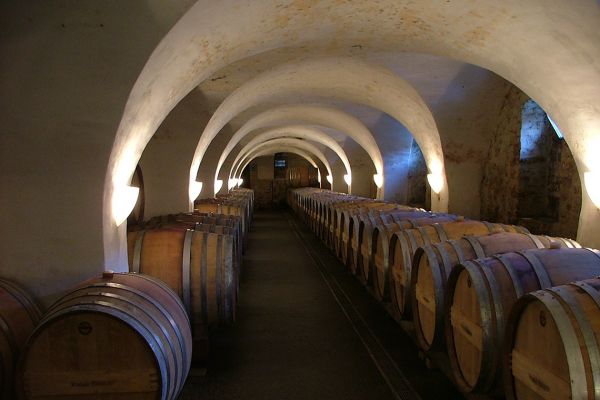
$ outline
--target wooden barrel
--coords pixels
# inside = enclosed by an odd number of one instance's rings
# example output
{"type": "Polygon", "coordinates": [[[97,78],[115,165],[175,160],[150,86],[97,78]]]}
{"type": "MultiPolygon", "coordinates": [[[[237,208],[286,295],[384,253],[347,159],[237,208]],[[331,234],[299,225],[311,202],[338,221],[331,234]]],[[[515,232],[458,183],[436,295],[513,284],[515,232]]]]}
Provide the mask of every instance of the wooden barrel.
{"type": "Polygon", "coordinates": [[[438,243],[452,239],[458,239],[464,236],[483,235],[502,231],[528,233],[526,229],[522,227],[478,221],[467,220],[420,226],[416,228],[402,230],[394,233],[390,241],[390,285],[392,301],[401,318],[410,318],[411,310],[412,260],[414,254],[419,247],[438,243]]]}
{"type": "Polygon", "coordinates": [[[456,266],[449,277],[445,317],[447,348],[455,380],[464,391],[479,392],[494,392],[500,388],[501,361],[507,315],[519,298],[529,292],[600,275],[600,252],[587,249],[580,249],[561,248],[559,249],[540,249],[500,254],[493,257],[464,262],[456,266]]]}
{"type": "Polygon", "coordinates": [[[102,278],[92,279],[80,285],[53,305],[28,340],[23,352],[18,372],[17,391],[21,399],[55,398],[60,399],[175,399],[182,388],[190,367],[191,341],[190,325],[181,303],[174,293],[163,283],[153,278],[138,274],[119,274],[105,273],[102,278]]]}
{"type": "Polygon", "coordinates": [[[506,347],[504,358],[505,393],[508,399],[597,399],[600,395],[600,279],[594,278],[534,292],[522,297],[513,308],[507,323],[506,347]]]}
{"type": "Polygon", "coordinates": [[[390,271],[389,267],[390,263],[390,244],[391,238],[394,233],[404,229],[411,229],[420,226],[431,225],[435,223],[440,223],[449,222],[457,220],[463,221],[464,217],[448,214],[442,214],[424,213],[417,218],[412,218],[381,225],[374,226],[371,235],[371,266],[369,270],[373,272],[372,277],[373,286],[375,297],[381,301],[387,301],[390,297],[390,271]]]}
{"type": "Polygon", "coordinates": [[[440,346],[443,340],[444,324],[444,302],[447,284],[447,278],[456,264],[469,260],[491,256],[500,253],[555,247],[580,248],[579,244],[568,239],[556,238],[526,234],[502,232],[493,234],[480,236],[467,236],[457,240],[452,240],[418,248],[413,258],[412,274],[414,290],[411,294],[412,313],[414,322],[417,340],[421,347],[426,350],[436,346],[440,346]]]}
{"type": "Polygon", "coordinates": [[[41,312],[29,294],[11,281],[0,279],[0,398],[5,399],[11,399],[15,397],[13,383],[15,379],[14,374],[18,359],[27,338],[33,331],[39,322],[41,317],[41,312]]]}
{"type": "Polygon", "coordinates": [[[379,234],[374,231],[378,228],[385,226],[394,231],[398,231],[404,229],[409,229],[434,223],[454,221],[458,217],[453,215],[445,214],[435,214],[428,212],[415,210],[413,211],[408,211],[392,214],[391,218],[384,220],[370,218],[362,222],[363,226],[361,230],[360,247],[361,251],[361,255],[358,261],[361,268],[361,272],[365,282],[369,284],[373,283],[373,268],[374,258],[377,247],[373,245],[373,238],[379,234]]]}
{"type": "Polygon", "coordinates": [[[233,258],[232,237],[227,235],[180,229],[158,229],[128,233],[129,261],[130,271],[144,273],[162,280],[179,295],[192,322],[194,331],[197,324],[208,326],[230,323],[235,320],[236,299],[238,275],[234,268],[233,258]]]}

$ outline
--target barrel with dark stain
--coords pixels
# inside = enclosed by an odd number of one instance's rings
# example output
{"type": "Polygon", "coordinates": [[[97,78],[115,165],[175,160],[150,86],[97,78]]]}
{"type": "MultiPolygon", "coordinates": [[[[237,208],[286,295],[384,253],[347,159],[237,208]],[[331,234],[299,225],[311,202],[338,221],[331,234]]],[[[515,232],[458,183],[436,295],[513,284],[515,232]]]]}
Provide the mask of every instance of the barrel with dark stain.
{"type": "Polygon", "coordinates": [[[508,399],[597,399],[600,392],[600,279],[594,278],[534,292],[522,297],[514,306],[507,323],[507,340],[504,358],[505,393],[508,399]]]}
{"type": "Polygon", "coordinates": [[[54,304],[46,314],[27,342],[18,370],[17,391],[21,399],[103,399],[120,400],[143,399],[175,399],[182,388],[190,367],[191,337],[189,321],[178,297],[163,283],[153,278],[138,274],[118,274],[106,273],[102,278],[92,279],[80,285],[54,304]]]}
{"type": "Polygon", "coordinates": [[[482,235],[500,232],[511,232],[530,233],[524,228],[511,225],[498,224],[480,221],[456,221],[422,226],[412,229],[407,229],[396,232],[392,235],[390,242],[390,261],[389,265],[390,271],[390,282],[391,298],[396,310],[402,318],[410,318],[411,309],[412,261],[414,254],[419,247],[431,245],[453,239],[459,239],[464,236],[482,235]]]}
{"type": "Polygon", "coordinates": [[[38,324],[41,317],[41,312],[32,297],[16,284],[8,280],[0,279],[0,398],[5,399],[15,398],[13,385],[15,368],[21,352],[27,338],[38,324]]]}
{"type": "Polygon", "coordinates": [[[464,262],[455,267],[449,278],[445,317],[447,347],[455,380],[464,391],[477,392],[493,392],[499,390],[501,381],[500,372],[506,322],[507,315],[518,299],[529,292],[600,275],[600,253],[596,250],[560,248],[558,249],[541,249],[501,254],[493,257],[464,262]]]}

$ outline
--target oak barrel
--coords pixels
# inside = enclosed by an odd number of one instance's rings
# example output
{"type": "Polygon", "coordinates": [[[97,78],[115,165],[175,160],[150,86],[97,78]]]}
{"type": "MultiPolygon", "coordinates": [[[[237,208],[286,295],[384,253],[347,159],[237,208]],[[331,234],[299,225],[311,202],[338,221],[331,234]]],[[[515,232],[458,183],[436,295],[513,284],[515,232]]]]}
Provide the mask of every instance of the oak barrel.
{"type": "Polygon", "coordinates": [[[596,250],[561,248],[559,249],[540,249],[500,254],[493,257],[464,262],[456,266],[449,277],[445,317],[445,329],[448,352],[455,380],[464,391],[477,392],[495,392],[501,388],[501,361],[507,315],[520,297],[529,292],[596,276],[600,273],[600,253],[596,250]]]}
{"type": "Polygon", "coordinates": [[[17,285],[9,280],[0,279],[0,398],[5,399],[10,399],[15,397],[13,384],[16,365],[27,338],[33,331],[39,322],[41,317],[41,312],[30,295],[17,285]]]}
{"type": "Polygon", "coordinates": [[[421,226],[411,229],[407,229],[396,232],[392,235],[390,242],[390,285],[392,302],[401,318],[409,318],[411,313],[412,260],[417,249],[422,246],[426,246],[452,239],[458,239],[464,236],[482,235],[499,232],[514,232],[529,233],[526,229],[518,226],[499,224],[482,221],[476,221],[466,220],[421,226]]]}
{"type": "Polygon", "coordinates": [[[210,326],[233,322],[235,318],[237,283],[237,273],[234,269],[233,257],[232,236],[182,229],[158,229],[154,230],[132,232],[128,233],[129,263],[130,271],[144,273],[164,281],[182,300],[194,327],[199,323],[210,326]]]}
{"type": "Polygon", "coordinates": [[[102,278],[92,279],[81,284],[53,305],[28,340],[24,349],[18,370],[17,391],[20,399],[108,399],[115,400],[148,399],[175,399],[182,388],[190,367],[191,335],[189,321],[180,300],[164,283],[145,275],[105,273],[102,278]]]}
{"type": "Polygon", "coordinates": [[[371,270],[373,273],[373,287],[376,298],[383,301],[389,300],[390,286],[389,272],[390,258],[390,243],[392,235],[396,232],[406,229],[415,228],[419,226],[431,225],[435,223],[441,223],[455,221],[463,221],[464,217],[448,214],[441,214],[425,213],[417,218],[406,219],[392,223],[374,226],[371,235],[371,247],[372,251],[371,258],[371,270]]]}
{"type": "Polygon", "coordinates": [[[538,249],[554,247],[577,248],[581,247],[578,243],[567,239],[516,233],[502,232],[488,235],[476,236],[467,236],[457,240],[452,240],[418,248],[413,258],[412,277],[414,290],[411,294],[411,302],[417,339],[421,347],[426,350],[439,344],[443,338],[444,320],[444,301],[446,293],[447,278],[456,264],[469,260],[491,256],[498,253],[512,252],[533,249],[538,249]]]}
{"type": "Polygon", "coordinates": [[[514,306],[507,321],[506,349],[504,355],[505,392],[507,399],[598,399],[600,391],[600,279],[594,278],[575,282],[531,293],[521,298],[514,306]]]}

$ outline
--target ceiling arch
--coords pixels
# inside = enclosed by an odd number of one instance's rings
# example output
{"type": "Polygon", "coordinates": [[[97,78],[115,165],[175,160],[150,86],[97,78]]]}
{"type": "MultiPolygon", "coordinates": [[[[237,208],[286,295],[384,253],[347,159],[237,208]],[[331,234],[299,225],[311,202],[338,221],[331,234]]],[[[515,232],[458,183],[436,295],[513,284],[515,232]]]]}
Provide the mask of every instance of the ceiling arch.
{"type": "Polygon", "coordinates": [[[299,138],[317,142],[326,146],[336,153],[342,162],[344,166],[347,175],[350,177],[352,176],[351,168],[349,160],[344,150],[335,140],[319,129],[298,125],[291,125],[273,128],[260,134],[247,143],[239,152],[235,158],[228,176],[232,178],[233,169],[239,166],[239,162],[242,157],[252,149],[256,148],[260,144],[268,141],[272,139],[289,137],[294,138],[299,138]]]}
{"type": "MultiPolygon", "coordinates": [[[[314,95],[344,100],[364,104],[385,112],[403,123],[414,136],[420,147],[430,171],[440,176],[445,184],[441,143],[434,118],[422,98],[412,86],[386,68],[349,58],[322,58],[320,59],[288,63],[271,69],[246,82],[224,100],[210,119],[199,140],[190,169],[190,182],[194,182],[203,156],[212,140],[228,122],[238,114],[266,101],[272,101],[291,96],[314,95]]],[[[438,200],[439,204],[431,204],[435,208],[447,208],[447,197],[444,193],[438,200]]]]}
{"type": "Polygon", "coordinates": [[[320,161],[324,164],[328,174],[332,178],[328,178],[328,181],[333,185],[333,177],[331,165],[321,150],[314,145],[306,141],[292,138],[278,138],[259,144],[242,158],[242,160],[233,171],[232,177],[240,178],[241,173],[240,166],[244,164],[245,161],[255,153],[262,149],[280,146],[287,146],[303,150],[314,155],[320,161]]]}
{"type": "MultiPolygon", "coordinates": [[[[578,165],[580,176],[587,170],[598,171],[600,166],[596,156],[600,133],[600,68],[600,8],[594,0],[555,1],[550,8],[545,0],[508,0],[501,2],[493,0],[439,2],[432,0],[413,2],[393,0],[339,2],[335,0],[304,1],[282,0],[275,5],[267,0],[225,0],[216,2],[206,0],[197,2],[176,24],[153,52],[130,93],[111,153],[105,181],[103,213],[105,264],[126,268],[125,227],[117,228],[112,220],[112,200],[124,190],[146,145],[164,118],[182,98],[213,73],[232,62],[278,47],[318,48],[350,53],[351,49],[372,50],[415,51],[439,55],[471,63],[489,69],[520,87],[550,114],[563,131],[578,165]]],[[[600,219],[589,197],[584,195],[579,236],[596,243],[594,229],[600,219]]]]}
{"type": "MultiPolygon", "coordinates": [[[[370,156],[374,164],[376,173],[383,176],[383,158],[379,148],[371,132],[360,120],[349,114],[334,107],[312,104],[295,104],[276,107],[256,115],[247,121],[243,126],[239,128],[228,142],[219,159],[214,179],[218,179],[220,170],[228,156],[239,142],[245,137],[251,134],[256,130],[261,128],[292,124],[313,124],[329,127],[346,134],[359,144],[370,156]]],[[[380,195],[383,196],[383,187],[380,195]]]]}
{"type": "Polygon", "coordinates": [[[290,146],[277,145],[270,148],[261,150],[253,154],[242,166],[239,171],[239,178],[249,163],[260,156],[269,155],[281,152],[293,153],[307,160],[310,164],[312,166],[318,170],[318,178],[320,184],[321,182],[321,173],[320,169],[310,154],[300,149],[290,146]]]}

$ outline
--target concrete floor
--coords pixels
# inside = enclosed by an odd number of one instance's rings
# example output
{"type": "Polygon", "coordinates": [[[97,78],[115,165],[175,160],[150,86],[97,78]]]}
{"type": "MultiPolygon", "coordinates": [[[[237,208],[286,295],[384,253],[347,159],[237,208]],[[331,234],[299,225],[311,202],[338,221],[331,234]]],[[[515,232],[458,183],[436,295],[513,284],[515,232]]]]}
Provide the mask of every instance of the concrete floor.
{"type": "Polygon", "coordinates": [[[438,371],[427,370],[417,356],[416,346],[398,325],[315,237],[312,233],[287,211],[274,210],[256,212],[249,237],[243,267],[237,323],[233,326],[214,333],[206,376],[190,376],[181,396],[181,400],[204,399],[371,399],[462,399],[447,379],[438,371]]]}

